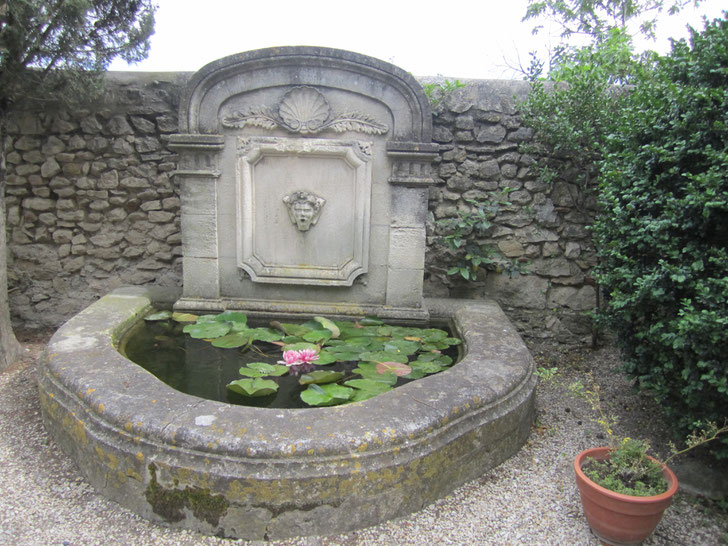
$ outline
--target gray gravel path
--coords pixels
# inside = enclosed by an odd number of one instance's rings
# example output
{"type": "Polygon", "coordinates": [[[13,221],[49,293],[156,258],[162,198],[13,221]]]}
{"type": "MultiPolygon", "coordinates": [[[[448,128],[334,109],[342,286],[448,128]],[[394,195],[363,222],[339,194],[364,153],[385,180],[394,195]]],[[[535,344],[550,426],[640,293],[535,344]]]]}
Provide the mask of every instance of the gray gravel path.
{"type": "MultiPolygon", "coordinates": [[[[305,538],[273,543],[280,545],[421,545],[425,544],[540,545],[598,545],[583,517],[571,469],[572,457],[582,449],[599,444],[598,429],[587,420],[591,412],[582,402],[566,395],[566,386],[588,369],[594,369],[606,401],[622,414],[621,433],[643,433],[659,441],[660,422],[653,407],[629,391],[627,383],[616,372],[618,360],[611,348],[593,352],[568,352],[562,348],[548,347],[535,351],[540,365],[560,368],[556,378],[538,385],[538,418],[529,441],[518,455],[434,504],[409,517],[345,535],[305,538]]],[[[0,375],[0,545],[224,545],[249,543],[204,536],[182,530],[168,529],[143,520],[99,495],[80,477],[71,461],[51,442],[42,425],[36,390],[33,360],[45,339],[38,339],[31,346],[31,357],[0,375]]],[[[728,513],[680,493],[647,545],[728,545],[728,513]]]]}

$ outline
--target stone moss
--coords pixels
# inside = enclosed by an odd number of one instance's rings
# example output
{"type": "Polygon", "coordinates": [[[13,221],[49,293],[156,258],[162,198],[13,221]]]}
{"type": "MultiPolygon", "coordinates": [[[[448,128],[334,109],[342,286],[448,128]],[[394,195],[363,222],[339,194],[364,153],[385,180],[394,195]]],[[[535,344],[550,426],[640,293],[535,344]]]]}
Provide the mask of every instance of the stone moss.
{"type": "Polygon", "coordinates": [[[145,497],[155,513],[171,523],[177,522],[185,519],[184,507],[190,509],[197,519],[205,521],[216,528],[220,520],[227,512],[230,503],[224,496],[211,494],[208,489],[187,486],[183,489],[171,488],[166,488],[159,484],[156,474],[156,467],[153,463],[148,466],[150,481],[145,491],[145,497]]]}

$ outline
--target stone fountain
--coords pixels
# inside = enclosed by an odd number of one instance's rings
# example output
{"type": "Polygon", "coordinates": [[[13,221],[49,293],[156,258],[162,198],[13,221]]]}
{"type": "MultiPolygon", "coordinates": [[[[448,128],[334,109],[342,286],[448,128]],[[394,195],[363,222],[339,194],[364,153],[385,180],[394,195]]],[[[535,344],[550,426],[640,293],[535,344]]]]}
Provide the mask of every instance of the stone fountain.
{"type": "Polygon", "coordinates": [[[55,440],[76,461],[83,475],[104,495],[147,518],[167,524],[225,536],[261,539],[344,532],[408,514],[443,496],[514,454],[526,440],[533,416],[533,360],[517,333],[495,303],[422,299],[428,188],[432,185],[431,166],[439,148],[431,142],[431,110],[422,88],[411,75],[388,63],[350,52],[313,47],[284,47],[238,54],[209,64],[191,78],[180,111],[180,132],[170,138],[170,147],[180,152],[176,177],[182,201],[183,291],[174,308],[195,311],[241,310],[261,317],[372,316],[419,323],[435,318],[449,320],[465,342],[465,356],[455,367],[363,402],[329,408],[279,410],[242,407],[196,398],[171,389],[117,352],[121,337],[156,303],[154,289],[125,289],[106,296],[73,318],[54,335],[40,368],[39,383],[45,423],[55,440]]]}

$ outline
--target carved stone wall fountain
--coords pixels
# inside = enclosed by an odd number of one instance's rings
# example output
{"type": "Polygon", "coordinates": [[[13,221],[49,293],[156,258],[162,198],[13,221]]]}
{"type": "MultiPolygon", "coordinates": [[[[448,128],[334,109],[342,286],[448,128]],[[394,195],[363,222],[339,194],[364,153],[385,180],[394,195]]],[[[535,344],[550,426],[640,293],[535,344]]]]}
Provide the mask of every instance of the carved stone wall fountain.
{"type": "Polygon", "coordinates": [[[109,294],[73,318],[53,336],[38,373],[45,426],[101,493],[147,518],[167,524],[227,536],[257,539],[336,533],[376,524],[417,510],[512,456],[526,440],[533,415],[533,358],[495,302],[422,300],[428,186],[437,146],[431,143],[431,112],[422,88],[409,74],[390,64],[350,52],[312,47],[285,47],[249,52],[222,59],[201,69],[190,81],[180,109],[180,131],[169,142],[180,154],[176,177],[181,189],[185,288],[175,308],[195,311],[240,309],[251,315],[284,317],[377,315],[384,318],[421,322],[433,317],[449,320],[465,343],[465,355],[452,369],[410,383],[366,401],[331,408],[265,409],[230,405],[179,393],[118,353],[119,339],[156,303],[154,290],[128,289],[109,294]]]}
{"type": "Polygon", "coordinates": [[[438,147],[431,142],[431,112],[421,86],[408,74],[388,64],[349,53],[313,48],[279,48],[225,59],[202,69],[189,84],[187,98],[181,112],[180,134],[172,136],[171,145],[181,154],[177,178],[181,183],[184,257],[184,294],[177,307],[189,309],[241,309],[264,312],[315,312],[335,306],[338,314],[375,314],[388,317],[427,319],[422,299],[428,185],[433,183],[429,167],[438,147]]]}

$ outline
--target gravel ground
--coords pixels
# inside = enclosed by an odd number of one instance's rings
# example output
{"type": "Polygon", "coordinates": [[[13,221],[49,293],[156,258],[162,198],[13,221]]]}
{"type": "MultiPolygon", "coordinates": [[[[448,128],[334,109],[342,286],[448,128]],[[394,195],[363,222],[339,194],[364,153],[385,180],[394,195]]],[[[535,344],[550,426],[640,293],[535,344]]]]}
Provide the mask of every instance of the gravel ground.
{"type": "MultiPolygon", "coordinates": [[[[567,395],[567,385],[591,369],[601,387],[604,400],[620,415],[619,433],[650,438],[659,453],[665,446],[659,414],[649,402],[630,392],[628,383],[617,372],[619,361],[614,349],[604,348],[593,352],[552,346],[532,347],[539,367],[558,367],[559,372],[553,379],[540,382],[537,399],[538,415],[529,441],[517,455],[475,481],[456,489],[451,495],[406,518],[348,534],[328,537],[311,537],[270,543],[276,545],[418,545],[427,544],[484,545],[549,544],[558,545],[598,545],[583,517],[571,467],[573,456],[583,449],[600,444],[599,429],[588,420],[592,413],[583,401],[567,395]]],[[[25,360],[0,375],[0,544],[25,545],[211,545],[250,544],[246,542],[209,537],[186,531],[165,528],[146,521],[96,494],[78,473],[71,461],[51,442],[42,425],[36,387],[34,363],[48,337],[35,335],[21,337],[30,350],[25,360]]],[[[728,512],[717,504],[679,493],[647,545],[709,545],[728,544],[728,512]]]]}

